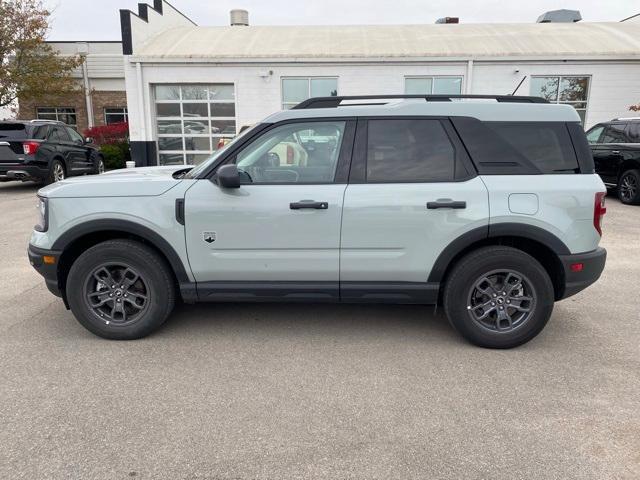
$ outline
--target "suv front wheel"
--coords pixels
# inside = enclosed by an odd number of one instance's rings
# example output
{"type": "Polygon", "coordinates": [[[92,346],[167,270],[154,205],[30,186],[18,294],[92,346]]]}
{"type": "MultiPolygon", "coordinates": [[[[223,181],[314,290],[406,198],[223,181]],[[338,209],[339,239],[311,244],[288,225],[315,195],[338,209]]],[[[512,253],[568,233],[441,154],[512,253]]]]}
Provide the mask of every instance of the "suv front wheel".
{"type": "Polygon", "coordinates": [[[464,257],[455,265],[446,284],[444,294],[444,308],[450,323],[469,341],[480,346],[490,348],[511,348],[525,343],[533,338],[544,328],[552,313],[554,302],[554,292],[552,283],[546,271],[538,261],[523,251],[510,247],[492,246],[478,249],[464,257]]]}
{"type": "Polygon", "coordinates": [[[155,251],[140,243],[128,240],[110,240],[93,246],[80,255],[73,264],[69,273],[66,290],[70,307],[75,316],[82,325],[96,335],[109,339],[128,340],[144,337],[159,328],[166,320],[173,308],[175,300],[175,289],[172,275],[166,263],[155,251]]]}

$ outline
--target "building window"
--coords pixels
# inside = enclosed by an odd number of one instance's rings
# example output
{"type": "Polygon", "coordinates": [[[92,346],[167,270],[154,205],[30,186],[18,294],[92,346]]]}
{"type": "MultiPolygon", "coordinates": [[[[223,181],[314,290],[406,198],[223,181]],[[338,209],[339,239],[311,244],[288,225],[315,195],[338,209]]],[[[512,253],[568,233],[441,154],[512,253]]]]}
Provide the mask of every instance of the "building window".
{"type": "Polygon", "coordinates": [[[104,114],[105,124],[110,125],[110,124],[128,122],[128,111],[127,107],[117,107],[111,108],[104,108],[104,114]]]}
{"type": "Polygon", "coordinates": [[[535,76],[531,78],[531,95],[541,97],[553,103],[568,104],[573,106],[579,114],[583,125],[585,124],[590,78],[587,76],[535,76]]]}
{"type": "Polygon", "coordinates": [[[338,90],[337,84],[338,80],[336,77],[287,77],[282,79],[282,105],[283,109],[289,109],[301,102],[312,97],[316,97],[337,96],[338,90]]]}
{"type": "Polygon", "coordinates": [[[64,123],[77,130],[77,117],[75,108],[65,107],[37,107],[37,119],[59,121],[64,123]]]}
{"type": "Polygon", "coordinates": [[[405,77],[405,94],[429,95],[431,94],[458,95],[462,93],[462,77],[458,76],[445,77],[443,76],[425,76],[415,77],[405,77]]]}
{"type": "Polygon", "coordinates": [[[222,138],[236,136],[236,113],[234,84],[216,84],[210,85],[188,84],[186,85],[155,85],[156,122],[158,141],[159,161],[160,165],[181,164],[198,164],[205,160],[217,147],[222,138]]]}

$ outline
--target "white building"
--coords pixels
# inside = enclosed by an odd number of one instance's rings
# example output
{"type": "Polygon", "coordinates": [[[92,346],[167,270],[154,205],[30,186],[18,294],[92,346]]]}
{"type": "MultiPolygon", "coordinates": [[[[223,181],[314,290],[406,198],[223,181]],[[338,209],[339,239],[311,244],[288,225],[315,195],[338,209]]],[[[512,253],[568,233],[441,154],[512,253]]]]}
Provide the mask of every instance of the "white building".
{"type": "Polygon", "coordinates": [[[83,64],[71,74],[83,88],[77,94],[54,96],[48,96],[44,99],[19,98],[19,118],[24,119],[34,119],[34,118],[63,121],[81,132],[92,126],[127,121],[127,107],[123,65],[122,46],[120,41],[59,41],[47,43],[61,56],[73,56],[80,55],[84,57],[83,64]]]}
{"type": "Polygon", "coordinates": [[[469,24],[445,24],[378,26],[250,26],[199,27],[164,0],[155,0],[153,7],[141,3],[137,14],[122,9],[121,16],[126,85],[133,156],[139,164],[198,163],[217,147],[219,137],[233,134],[243,126],[253,124],[274,111],[290,107],[310,96],[413,93],[478,94],[504,94],[541,95],[553,101],[575,105],[586,126],[628,114],[628,106],[640,102],[640,22],[636,16],[621,22],[593,23],[469,24]]]}

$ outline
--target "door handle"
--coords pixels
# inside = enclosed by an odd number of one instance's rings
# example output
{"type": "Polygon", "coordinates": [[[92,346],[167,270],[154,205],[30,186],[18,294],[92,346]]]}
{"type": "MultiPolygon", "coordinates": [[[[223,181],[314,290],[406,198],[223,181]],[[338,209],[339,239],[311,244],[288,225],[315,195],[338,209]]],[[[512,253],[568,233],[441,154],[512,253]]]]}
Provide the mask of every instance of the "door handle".
{"type": "Polygon", "coordinates": [[[615,154],[620,154],[620,151],[618,150],[612,150],[612,152],[610,153],[615,154]]]}
{"type": "Polygon", "coordinates": [[[448,199],[439,199],[436,201],[426,203],[427,209],[437,209],[441,208],[456,209],[466,209],[466,201],[455,201],[448,199]]]}
{"type": "Polygon", "coordinates": [[[290,209],[294,210],[303,209],[318,209],[323,210],[328,209],[328,202],[319,202],[311,200],[302,200],[298,202],[294,202],[290,203],[290,209]]]}

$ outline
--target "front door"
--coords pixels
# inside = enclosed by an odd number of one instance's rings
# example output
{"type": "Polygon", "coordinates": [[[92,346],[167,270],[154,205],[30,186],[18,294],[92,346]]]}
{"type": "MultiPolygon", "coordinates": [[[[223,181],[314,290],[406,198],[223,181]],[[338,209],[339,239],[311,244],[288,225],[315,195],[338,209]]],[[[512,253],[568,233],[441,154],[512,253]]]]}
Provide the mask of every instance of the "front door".
{"type": "Polygon", "coordinates": [[[198,180],[185,194],[185,223],[189,261],[202,300],[231,298],[250,299],[255,297],[335,299],[338,295],[340,234],[343,199],[351,150],[352,137],[355,126],[352,121],[308,121],[274,126],[245,147],[227,163],[236,163],[242,179],[241,188],[225,189],[207,179],[198,180]]]}
{"type": "Polygon", "coordinates": [[[623,160],[623,152],[628,141],[628,136],[625,123],[608,125],[605,129],[598,143],[592,150],[596,172],[600,175],[604,183],[611,185],[617,185],[617,180],[618,172],[623,160]]]}

